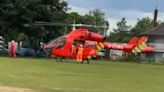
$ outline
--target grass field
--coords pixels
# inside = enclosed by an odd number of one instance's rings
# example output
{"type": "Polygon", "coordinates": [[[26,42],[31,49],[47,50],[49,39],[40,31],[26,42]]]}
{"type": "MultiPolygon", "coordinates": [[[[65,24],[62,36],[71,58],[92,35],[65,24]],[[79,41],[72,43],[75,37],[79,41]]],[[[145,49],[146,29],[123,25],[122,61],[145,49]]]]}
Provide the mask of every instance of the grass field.
{"type": "Polygon", "coordinates": [[[12,87],[19,88],[25,88],[30,89],[34,92],[163,92],[164,90],[164,65],[144,64],[131,63],[111,62],[104,62],[96,61],[89,64],[78,64],[72,61],[65,62],[61,63],[62,62],[57,62],[53,59],[22,58],[18,58],[14,59],[15,58],[0,57],[0,86],[12,87]]]}

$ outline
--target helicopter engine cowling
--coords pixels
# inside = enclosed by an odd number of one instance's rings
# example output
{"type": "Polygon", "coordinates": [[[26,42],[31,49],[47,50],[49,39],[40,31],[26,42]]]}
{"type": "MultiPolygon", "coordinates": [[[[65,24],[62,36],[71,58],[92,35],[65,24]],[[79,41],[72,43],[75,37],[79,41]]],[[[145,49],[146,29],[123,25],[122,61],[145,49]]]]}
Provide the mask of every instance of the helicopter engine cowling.
{"type": "Polygon", "coordinates": [[[77,29],[69,33],[67,36],[78,39],[85,40],[95,41],[99,42],[103,42],[105,39],[106,38],[102,35],[97,33],[87,31],[89,30],[84,28],[80,28],[78,29],[77,29]]]}

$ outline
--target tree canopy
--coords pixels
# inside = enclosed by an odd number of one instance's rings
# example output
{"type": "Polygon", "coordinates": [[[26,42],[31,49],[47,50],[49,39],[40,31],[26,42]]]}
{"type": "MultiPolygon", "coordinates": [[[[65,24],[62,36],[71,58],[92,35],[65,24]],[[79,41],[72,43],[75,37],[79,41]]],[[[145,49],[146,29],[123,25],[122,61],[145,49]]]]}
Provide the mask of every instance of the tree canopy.
{"type": "Polygon", "coordinates": [[[80,24],[80,23],[82,24],[93,25],[100,26],[102,27],[92,28],[94,27],[88,28],[90,31],[97,32],[103,34],[104,30],[108,30],[107,29],[107,28],[105,29],[104,29],[105,27],[103,26],[107,25],[105,26],[109,27],[109,23],[105,17],[105,13],[103,12],[99,9],[93,9],[95,10],[90,10],[87,14],[83,15],[79,15],[78,13],[74,12],[70,13],[69,15],[68,13],[67,23],[73,23],[75,20],[75,23],[80,24]]]}
{"type": "Polygon", "coordinates": [[[152,27],[152,20],[148,17],[144,17],[146,18],[138,19],[138,21],[135,26],[135,28],[134,26],[131,30],[131,34],[134,36],[136,36],[149,31],[152,27]]]}
{"type": "Polygon", "coordinates": [[[25,26],[25,24],[30,24],[35,22],[36,21],[42,21],[55,22],[53,21],[63,22],[66,16],[67,7],[67,3],[63,1],[59,0],[0,0],[0,24],[1,22],[0,28],[0,32],[9,42],[9,40],[17,38],[18,34],[21,33],[28,36],[29,38],[33,38],[38,39],[45,37],[50,37],[55,35],[59,35],[60,33],[60,32],[56,30],[59,30],[59,27],[53,27],[35,26],[25,26]],[[57,31],[58,32],[53,32],[53,31],[57,31]],[[51,36],[46,36],[48,35],[50,35],[51,36]]]}
{"type": "Polygon", "coordinates": [[[117,23],[117,28],[115,29],[112,30],[114,31],[110,34],[109,39],[109,41],[114,42],[128,42],[128,41],[130,38],[130,33],[129,35],[130,31],[130,27],[131,28],[128,24],[127,26],[127,22],[125,18],[122,18],[122,20],[118,22],[117,23]]]}
{"type": "MultiPolygon", "coordinates": [[[[32,25],[37,21],[55,23],[60,23],[73,24],[74,22],[78,24],[81,23],[81,24],[94,25],[101,26],[102,28],[98,27],[92,28],[87,28],[91,31],[96,32],[103,34],[104,34],[104,30],[107,30],[107,28],[104,28],[105,24],[108,28],[109,26],[109,22],[108,22],[104,12],[99,9],[90,10],[87,14],[81,15],[79,13],[75,12],[68,13],[68,5],[66,1],[64,0],[0,0],[0,34],[5,38],[7,42],[13,39],[17,41],[20,41],[25,40],[33,44],[37,43],[37,41],[42,40],[45,42],[51,41],[50,40],[65,34],[66,29],[67,31],[66,26],[46,26],[32,25]]],[[[114,31],[111,34],[108,39],[111,42],[128,42],[129,40],[132,36],[136,36],[145,32],[149,31],[152,26],[152,21],[150,18],[146,17],[147,18],[138,19],[137,24],[133,27],[131,29],[131,26],[127,25],[127,22],[125,18],[122,18],[117,24],[117,28],[112,30],[114,31]]],[[[68,30],[70,29],[69,27],[68,30]]]]}
{"type": "Polygon", "coordinates": [[[135,36],[139,36],[149,31],[150,31],[150,30],[152,27],[152,22],[153,22],[151,18],[147,17],[145,17],[141,19],[138,19],[136,24],[135,26],[131,28],[131,26],[127,25],[127,22],[125,18],[122,18],[122,20],[118,22],[117,23],[117,28],[112,30],[114,31],[113,32],[112,31],[109,37],[108,36],[108,41],[113,42],[128,42],[131,38],[135,36]]]}

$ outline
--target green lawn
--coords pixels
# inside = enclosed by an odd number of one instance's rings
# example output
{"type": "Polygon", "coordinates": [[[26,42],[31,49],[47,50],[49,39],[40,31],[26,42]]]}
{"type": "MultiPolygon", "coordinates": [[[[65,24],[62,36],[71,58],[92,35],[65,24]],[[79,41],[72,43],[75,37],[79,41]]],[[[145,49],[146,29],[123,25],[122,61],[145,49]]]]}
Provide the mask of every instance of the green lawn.
{"type": "Polygon", "coordinates": [[[31,89],[35,92],[163,92],[164,90],[164,66],[162,65],[144,64],[130,63],[112,62],[104,62],[96,61],[89,64],[78,64],[72,61],[65,62],[61,63],[62,62],[57,62],[56,63],[54,59],[49,59],[19,58],[13,59],[15,58],[1,57],[0,58],[0,84],[1,86],[5,86],[31,89]]]}

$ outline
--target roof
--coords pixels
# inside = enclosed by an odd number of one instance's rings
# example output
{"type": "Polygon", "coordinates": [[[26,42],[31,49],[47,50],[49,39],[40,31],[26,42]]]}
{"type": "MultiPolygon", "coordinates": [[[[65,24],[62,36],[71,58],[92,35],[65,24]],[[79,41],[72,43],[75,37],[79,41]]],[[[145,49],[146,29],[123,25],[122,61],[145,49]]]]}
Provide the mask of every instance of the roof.
{"type": "Polygon", "coordinates": [[[150,30],[150,31],[144,34],[148,35],[151,35],[164,36],[164,23],[161,23],[160,25],[150,30]]]}

